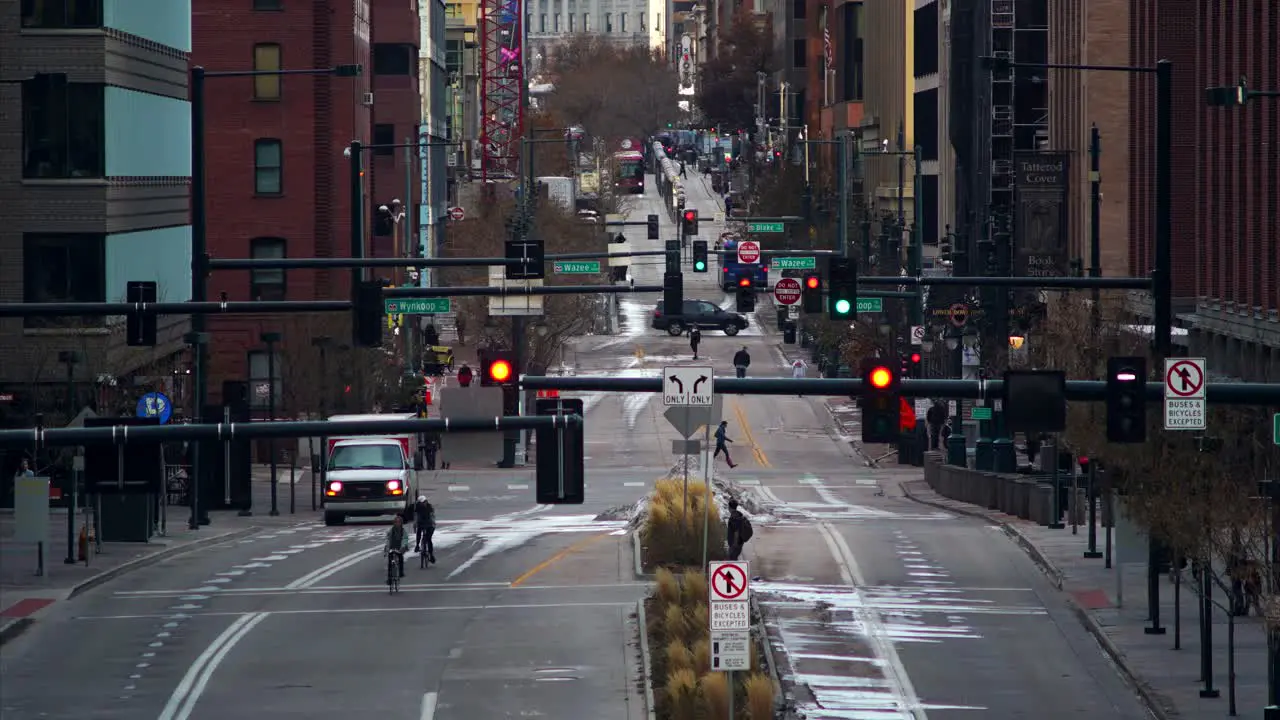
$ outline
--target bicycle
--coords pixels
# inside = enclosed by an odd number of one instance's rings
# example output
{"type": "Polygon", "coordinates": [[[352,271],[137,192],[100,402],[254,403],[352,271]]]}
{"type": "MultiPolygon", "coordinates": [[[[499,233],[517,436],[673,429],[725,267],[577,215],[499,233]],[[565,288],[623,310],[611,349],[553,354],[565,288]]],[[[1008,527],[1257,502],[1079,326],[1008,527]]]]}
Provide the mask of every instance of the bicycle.
{"type": "Polygon", "coordinates": [[[387,553],[388,561],[388,578],[389,594],[394,594],[399,591],[400,579],[398,553],[393,551],[387,553]]]}

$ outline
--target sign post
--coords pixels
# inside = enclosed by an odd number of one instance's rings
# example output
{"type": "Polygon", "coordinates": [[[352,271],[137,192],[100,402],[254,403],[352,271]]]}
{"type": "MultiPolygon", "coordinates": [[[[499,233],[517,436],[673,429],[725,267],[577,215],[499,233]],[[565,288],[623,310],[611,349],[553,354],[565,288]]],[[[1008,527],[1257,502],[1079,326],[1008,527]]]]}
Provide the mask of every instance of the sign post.
{"type": "Polygon", "coordinates": [[[749,606],[750,584],[749,562],[744,561],[708,562],[711,659],[711,670],[729,673],[728,683],[732,691],[734,671],[750,671],[750,610],[749,606]]]}
{"type": "Polygon", "coordinates": [[[1207,417],[1205,391],[1206,379],[1206,358],[1171,358],[1165,360],[1164,426],[1166,430],[1205,430],[1207,426],[1207,417]]]}

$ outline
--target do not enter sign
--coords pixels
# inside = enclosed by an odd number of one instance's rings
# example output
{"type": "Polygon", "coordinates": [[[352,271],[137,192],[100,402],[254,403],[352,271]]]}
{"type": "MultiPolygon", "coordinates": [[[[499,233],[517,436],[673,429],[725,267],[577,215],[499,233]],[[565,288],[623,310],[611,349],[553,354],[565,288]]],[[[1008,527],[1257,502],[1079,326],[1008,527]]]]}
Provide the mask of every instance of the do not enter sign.
{"type": "Polygon", "coordinates": [[[761,256],[761,252],[759,244],[754,241],[744,240],[739,244],[738,251],[739,262],[751,264],[758,263],[761,256]]]}
{"type": "Polygon", "coordinates": [[[798,302],[801,298],[802,288],[800,282],[793,278],[782,278],[776,284],[773,292],[776,300],[783,305],[792,305],[798,302]]]}

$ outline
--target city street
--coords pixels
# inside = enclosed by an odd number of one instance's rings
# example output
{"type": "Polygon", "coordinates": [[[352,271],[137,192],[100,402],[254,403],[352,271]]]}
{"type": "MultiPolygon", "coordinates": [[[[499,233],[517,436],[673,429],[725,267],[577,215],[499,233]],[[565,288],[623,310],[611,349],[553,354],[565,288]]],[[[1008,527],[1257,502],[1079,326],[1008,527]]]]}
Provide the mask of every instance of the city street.
{"type": "MultiPolygon", "coordinates": [[[[297,516],[272,518],[252,535],[164,560],[48,607],[35,626],[0,649],[0,711],[6,720],[59,717],[195,719],[301,716],[317,719],[359,716],[412,720],[530,717],[643,719],[635,609],[647,588],[634,577],[629,524],[648,488],[674,466],[670,441],[677,438],[657,394],[580,393],[586,403],[587,504],[580,506],[534,506],[532,468],[429,472],[424,486],[438,509],[437,564],[422,570],[414,552],[399,595],[388,595],[381,549],[387,523],[370,521],[326,528],[309,508],[309,475],[300,478],[297,516]]],[[[919,469],[868,469],[833,421],[827,398],[727,396],[723,405],[736,470],[717,460],[717,478],[744,497],[757,531],[746,551],[788,692],[808,718],[1032,717],[1144,717],[1141,706],[1033,563],[993,525],[902,498],[898,482],[919,477],[919,469]]],[[[647,327],[656,297],[625,296],[617,335],[579,338],[566,351],[564,372],[580,375],[657,376],[665,365],[691,362],[687,341],[647,327]]],[[[732,339],[707,331],[700,353],[719,375],[732,375],[731,355],[745,345],[752,356],[751,376],[790,375],[786,355],[768,321],[773,305],[763,298],[748,330],[732,339]]],[[[730,303],[707,275],[686,274],[686,297],[730,303]]],[[[674,230],[652,190],[632,203],[631,218],[658,212],[667,238],[674,230]]],[[[689,182],[689,204],[710,219],[714,201],[697,178],[689,182]]],[[[660,283],[661,263],[641,258],[632,271],[636,283],[660,283]]],[[[638,249],[657,249],[640,228],[626,229],[638,249]]],[[[255,481],[255,514],[266,514],[260,476],[255,481]]]]}

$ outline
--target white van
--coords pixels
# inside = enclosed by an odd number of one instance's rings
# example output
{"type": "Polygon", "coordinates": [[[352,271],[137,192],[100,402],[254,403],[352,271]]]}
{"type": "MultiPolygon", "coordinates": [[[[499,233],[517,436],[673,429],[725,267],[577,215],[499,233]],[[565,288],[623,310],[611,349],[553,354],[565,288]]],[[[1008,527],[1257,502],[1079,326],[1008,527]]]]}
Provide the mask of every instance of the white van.
{"type": "MultiPolygon", "coordinates": [[[[334,436],[328,438],[325,457],[326,479],[323,495],[325,525],[339,525],[348,517],[375,517],[399,514],[410,521],[419,486],[417,474],[424,466],[416,432],[399,434],[334,436]]],[[[330,417],[329,421],[345,421],[412,419],[416,414],[394,414],[341,415],[330,417]]]]}

